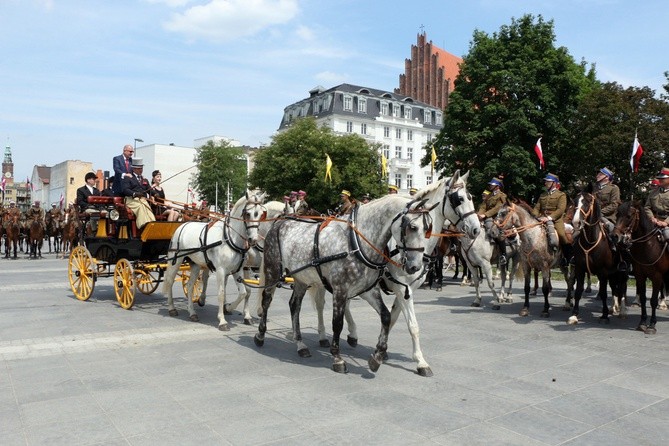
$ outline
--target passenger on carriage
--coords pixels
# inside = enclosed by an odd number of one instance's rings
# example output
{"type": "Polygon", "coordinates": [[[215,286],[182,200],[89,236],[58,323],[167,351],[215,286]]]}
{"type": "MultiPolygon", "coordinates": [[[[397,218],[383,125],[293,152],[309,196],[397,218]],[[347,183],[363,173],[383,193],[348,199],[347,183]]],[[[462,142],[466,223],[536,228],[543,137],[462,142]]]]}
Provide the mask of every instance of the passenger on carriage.
{"type": "Polygon", "coordinates": [[[33,206],[26,211],[26,228],[30,228],[30,227],[34,221],[38,222],[44,232],[46,229],[45,216],[45,212],[40,206],[40,201],[36,200],[33,204],[33,206]]]}
{"type": "Polygon", "coordinates": [[[114,181],[114,177],[112,176],[107,179],[107,187],[101,191],[100,195],[103,196],[107,197],[111,197],[115,196],[114,190],[113,189],[114,181]]]}
{"type": "Polygon", "coordinates": [[[505,256],[506,250],[504,239],[500,237],[496,238],[491,234],[493,227],[493,220],[502,206],[506,201],[507,197],[503,190],[503,182],[498,178],[492,178],[488,183],[488,188],[489,194],[485,196],[477,212],[479,219],[483,221],[487,237],[498,245],[499,253],[499,265],[505,265],[507,261],[505,256]]]}
{"type": "Polygon", "coordinates": [[[299,190],[297,196],[295,211],[295,215],[302,216],[308,214],[309,207],[306,198],[306,192],[302,190],[299,190]]]}
{"type": "Polygon", "coordinates": [[[351,197],[351,193],[347,190],[343,190],[340,194],[340,204],[337,209],[336,212],[337,215],[345,215],[350,214],[356,205],[356,201],[351,197]]]}
{"type": "Polygon", "coordinates": [[[298,192],[296,191],[291,191],[290,194],[290,199],[289,203],[293,211],[291,212],[294,213],[296,209],[297,200],[297,196],[298,192]]]}
{"type": "Polygon", "coordinates": [[[361,200],[361,204],[366,204],[370,202],[371,200],[370,194],[368,193],[367,193],[363,195],[361,200]]]}
{"type": "Polygon", "coordinates": [[[549,246],[553,251],[557,251],[558,247],[562,247],[563,261],[563,266],[565,266],[572,256],[572,248],[566,237],[563,217],[566,211],[567,205],[567,199],[566,194],[559,189],[559,176],[549,173],[544,178],[544,184],[546,191],[541,194],[533,210],[533,214],[540,221],[545,223],[549,246]]]}
{"type": "Polygon", "coordinates": [[[178,212],[170,207],[171,203],[166,201],[165,192],[161,185],[162,175],[159,170],[154,170],[152,173],[152,183],[150,191],[150,200],[153,213],[156,217],[161,216],[168,221],[177,221],[180,216],[178,212]]]}
{"type": "Polygon", "coordinates": [[[286,215],[292,215],[294,212],[294,210],[290,203],[290,196],[286,195],[284,196],[283,197],[284,207],[283,214],[286,215]]]}
{"type": "Polygon", "coordinates": [[[85,185],[77,189],[76,203],[80,214],[87,219],[85,230],[87,235],[95,234],[97,231],[97,227],[99,219],[99,210],[88,203],[88,197],[101,195],[99,189],[95,186],[97,177],[95,173],[90,172],[85,175],[85,185]]]}
{"type": "Polygon", "coordinates": [[[112,183],[114,195],[118,196],[122,196],[122,180],[133,176],[132,161],[133,161],[132,157],[134,153],[134,149],[132,145],[128,144],[123,147],[123,153],[113,158],[114,182],[112,183]]]}
{"type": "Polygon", "coordinates": [[[143,167],[143,160],[139,158],[132,159],[133,174],[129,177],[123,177],[121,189],[124,197],[125,205],[136,215],[136,226],[139,231],[149,222],[155,221],[155,217],[147,200],[149,187],[148,182],[142,177],[143,167]]]}
{"type": "Polygon", "coordinates": [[[656,176],[660,186],[655,189],[651,190],[645,204],[645,212],[651,220],[654,225],[660,229],[664,242],[669,242],[669,168],[664,167],[656,176]]]}

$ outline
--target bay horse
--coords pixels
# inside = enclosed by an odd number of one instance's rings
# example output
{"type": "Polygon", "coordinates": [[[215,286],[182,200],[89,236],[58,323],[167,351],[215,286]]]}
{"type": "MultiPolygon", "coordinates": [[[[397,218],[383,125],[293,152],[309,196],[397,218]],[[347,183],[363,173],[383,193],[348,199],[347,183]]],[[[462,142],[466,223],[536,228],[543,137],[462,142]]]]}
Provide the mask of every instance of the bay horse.
{"type": "MultiPolygon", "coordinates": [[[[531,269],[541,270],[542,280],[542,292],[544,296],[544,306],[540,317],[549,317],[550,306],[548,298],[551,287],[551,268],[557,265],[561,255],[560,250],[553,252],[548,245],[544,224],[538,221],[532,214],[532,210],[527,203],[520,201],[513,203],[507,200],[498,213],[498,218],[506,223],[500,228],[507,233],[517,233],[520,238],[520,249],[524,278],[524,290],[525,298],[524,305],[519,314],[524,317],[529,315],[529,302],[531,275],[531,269]]],[[[568,285],[568,294],[570,289],[568,271],[566,267],[560,266],[568,285]]]]}
{"type": "Polygon", "coordinates": [[[53,248],[55,253],[60,253],[60,248],[62,229],[60,222],[57,221],[52,218],[47,217],[46,228],[46,233],[45,235],[48,241],[49,253],[53,252],[52,251],[52,237],[53,239],[53,248]]]}
{"type": "Polygon", "coordinates": [[[574,272],[576,284],[572,314],[568,319],[568,324],[574,325],[579,322],[579,303],[583,292],[586,273],[596,275],[600,281],[598,296],[602,302],[602,314],[599,321],[608,323],[609,310],[607,303],[607,288],[610,284],[612,294],[616,302],[622,302],[623,317],[626,316],[625,298],[627,275],[626,271],[619,271],[618,266],[620,259],[619,253],[612,250],[602,220],[601,207],[599,201],[592,193],[592,185],[588,190],[581,192],[576,199],[576,205],[572,223],[578,235],[574,241],[574,272]]]}
{"type": "MultiPolygon", "coordinates": [[[[255,244],[258,234],[258,224],[264,217],[265,210],[263,206],[264,193],[247,191],[235,204],[226,219],[209,222],[190,221],[181,224],[172,236],[168,252],[172,257],[168,261],[168,266],[165,272],[163,292],[167,297],[169,316],[178,316],[174,303],[172,290],[175,279],[181,265],[187,256],[190,264],[190,279],[198,278],[200,270],[209,271],[216,273],[218,289],[218,328],[222,331],[230,330],[224,315],[226,294],[225,289],[229,275],[240,270],[246,253],[251,245],[255,244]]],[[[186,298],[190,321],[199,321],[191,298],[186,298]]],[[[195,280],[189,280],[187,284],[187,296],[193,296],[195,280]]],[[[206,273],[203,277],[203,285],[208,280],[206,273]]]]}
{"type": "Polygon", "coordinates": [[[20,236],[20,216],[19,212],[14,214],[6,214],[5,219],[6,251],[5,258],[10,258],[10,252],[13,247],[13,259],[17,259],[17,255],[18,247],[20,236]]]}
{"type": "Polygon", "coordinates": [[[613,234],[620,247],[628,252],[631,261],[641,308],[641,317],[637,330],[650,334],[656,334],[656,311],[658,304],[658,296],[663,287],[666,293],[669,282],[669,252],[661,234],[646,213],[642,203],[625,202],[618,207],[615,227],[613,234]],[[648,316],[646,306],[646,282],[649,278],[652,284],[652,289],[650,302],[651,310],[650,324],[648,322],[648,316]]]}
{"type": "Polygon", "coordinates": [[[76,247],[79,242],[80,229],[82,224],[80,220],[77,206],[74,204],[70,204],[64,213],[64,217],[61,244],[62,248],[61,250],[63,258],[66,253],[76,247]]]}
{"type": "MultiPolygon", "coordinates": [[[[293,279],[293,293],[290,300],[290,307],[294,339],[302,356],[308,355],[308,350],[302,340],[299,324],[299,312],[302,300],[309,286],[324,287],[333,294],[332,341],[329,349],[333,357],[332,369],[336,372],[346,373],[346,364],[340,354],[339,346],[347,300],[372,289],[380,277],[389,258],[381,252],[393,237],[401,251],[401,266],[408,274],[414,274],[423,268],[425,211],[417,206],[424,203],[396,195],[388,195],[355,208],[346,221],[339,219],[328,220],[327,224],[317,221],[291,218],[276,221],[267,234],[264,255],[264,289],[262,293],[262,315],[254,341],[257,347],[264,346],[268,311],[275,289],[288,273],[293,279]]],[[[365,297],[380,315],[382,328],[375,351],[368,362],[372,371],[378,370],[387,349],[387,340],[390,323],[390,314],[379,294],[373,295],[367,293],[365,297]]]]}
{"type": "Polygon", "coordinates": [[[41,252],[42,245],[44,240],[45,233],[44,228],[35,218],[30,225],[28,229],[29,251],[29,258],[37,259],[42,257],[41,252]]]}

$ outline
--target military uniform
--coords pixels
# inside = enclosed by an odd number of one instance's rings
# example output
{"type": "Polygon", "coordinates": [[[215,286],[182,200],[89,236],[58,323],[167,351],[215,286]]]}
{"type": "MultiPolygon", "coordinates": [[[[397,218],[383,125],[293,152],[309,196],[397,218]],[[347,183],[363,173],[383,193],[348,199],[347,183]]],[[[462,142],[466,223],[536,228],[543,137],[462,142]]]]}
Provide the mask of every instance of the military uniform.
{"type": "Polygon", "coordinates": [[[645,211],[649,218],[654,218],[658,220],[669,222],[669,189],[658,188],[651,191],[645,203],[645,211]]]}
{"type": "Polygon", "coordinates": [[[9,227],[10,223],[13,219],[17,215],[20,221],[21,215],[21,211],[16,207],[10,207],[5,210],[5,212],[3,222],[3,226],[6,230],[9,227]]]}
{"type": "Polygon", "coordinates": [[[484,218],[494,218],[497,214],[499,210],[505,202],[507,198],[506,194],[500,190],[496,190],[488,195],[481,204],[479,208],[477,213],[480,215],[484,215],[484,218]]]}
{"type": "Polygon", "coordinates": [[[45,219],[45,214],[44,210],[38,207],[32,207],[26,211],[26,228],[30,228],[34,220],[35,221],[39,222],[43,230],[46,230],[45,219]]]}
{"type": "Polygon", "coordinates": [[[53,227],[57,229],[60,228],[63,216],[62,212],[60,208],[53,208],[48,211],[48,217],[52,223],[53,227]]]}
{"type": "Polygon", "coordinates": [[[567,206],[567,197],[565,193],[557,189],[551,189],[553,190],[542,193],[533,210],[533,215],[536,217],[544,216],[549,217],[553,220],[555,229],[558,235],[561,244],[568,244],[565,232],[564,219],[563,219],[567,206]]]}
{"type": "Polygon", "coordinates": [[[616,211],[621,202],[620,197],[620,191],[617,185],[610,183],[607,183],[598,185],[595,191],[595,195],[600,201],[602,216],[614,223],[616,222],[616,211]]]}

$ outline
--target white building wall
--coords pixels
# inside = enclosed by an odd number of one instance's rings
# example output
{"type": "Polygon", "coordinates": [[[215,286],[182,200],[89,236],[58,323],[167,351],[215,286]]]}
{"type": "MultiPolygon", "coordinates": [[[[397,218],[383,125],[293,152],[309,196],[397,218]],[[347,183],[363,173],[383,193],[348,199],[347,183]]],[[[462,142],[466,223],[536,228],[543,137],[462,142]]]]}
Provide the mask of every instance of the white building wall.
{"type": "Polygon", "coordinates": [[[144,163],[144,176],[150,181],[153,170],[160,170],[163,178],[163,186],[165,193],[167,199],[183,203],[192,201],[192,197],[187,197],[187,192],[193,176],[197,173],[194,160],[196,150],[192,147],[176,146],[160,144],[153,144],[144,146],[137,147],[135,155],[138,158],[142,158],[144,163]]]}

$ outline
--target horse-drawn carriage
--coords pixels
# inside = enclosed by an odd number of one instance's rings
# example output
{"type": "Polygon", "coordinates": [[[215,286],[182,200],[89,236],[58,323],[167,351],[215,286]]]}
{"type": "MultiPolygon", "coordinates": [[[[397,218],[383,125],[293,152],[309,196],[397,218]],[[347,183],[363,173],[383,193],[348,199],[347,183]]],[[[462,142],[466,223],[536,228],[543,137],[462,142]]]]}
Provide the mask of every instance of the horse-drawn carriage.
{"type": "MultiPolygon", "coordinates": [[[[83,218],[82,231],[84,243],[72,249],[69,257],[68,272],[69,281],[75,297],[80,300],[88,300],[92,294],[98,278],[113,276],[115,295],[122,308],[129,309],[134,305],[135,290],[139,290],[142,294],[149,295],[153,293],[161,282],[169,261],[167,254],[172,235],[182,223],[176,222],[158,221],[147,223],[141,232],[137,229],[133,213],[125,205],[122,197],[90,196],[87,201],[97,210],[95,214],[83,218]],[[97,221],[95,232],[91,232],[91,221],[97,221]]],[[[186,284],[190,275],[190,265],[186,260],[179,268],[179,278],[186,293],[186,284]]],[[[199,299],[202,288],[201,275],[197,276],[192,299],[202,305],[199,299]]]]}

